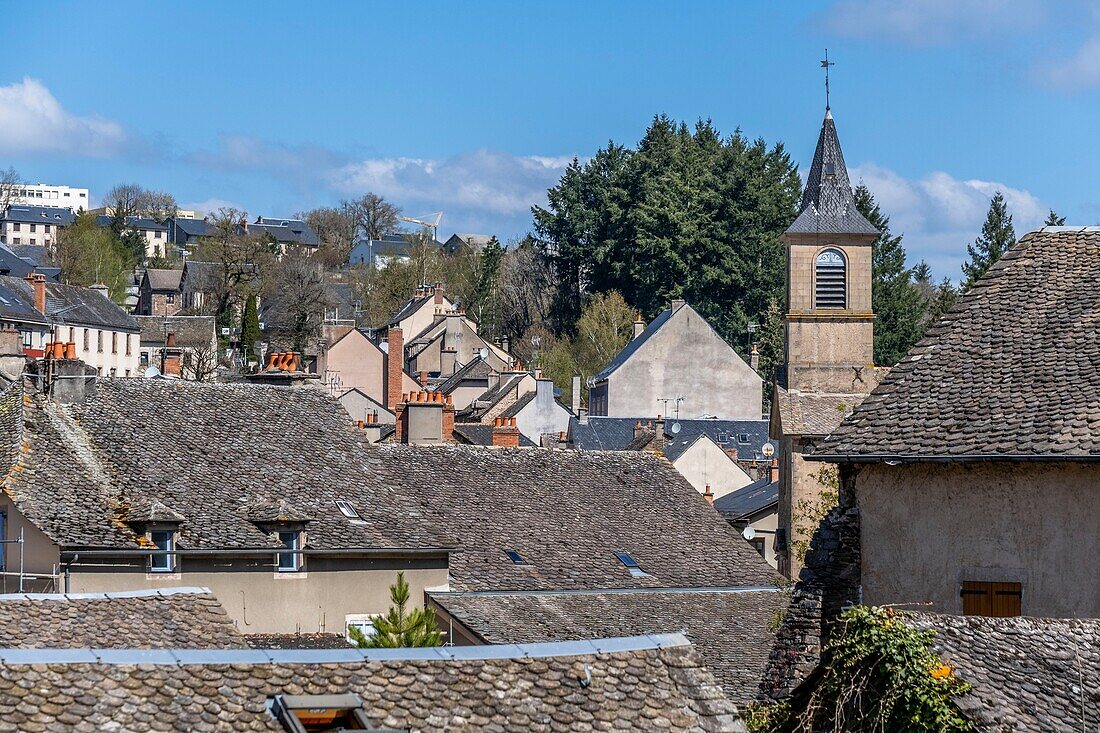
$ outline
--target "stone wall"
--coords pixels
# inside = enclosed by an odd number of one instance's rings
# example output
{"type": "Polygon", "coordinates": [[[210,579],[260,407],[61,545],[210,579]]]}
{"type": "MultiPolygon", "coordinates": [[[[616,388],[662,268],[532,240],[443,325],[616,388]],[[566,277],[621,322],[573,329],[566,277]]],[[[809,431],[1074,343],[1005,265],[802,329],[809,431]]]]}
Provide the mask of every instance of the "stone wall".
{"type": "Polygon", "coordinates": [[[812,539],[799,579],[792,588],[790,603],[776,635],[776,641],[761,683],[760,698],[765,701],[787,698],[821,661],[823,649],[828,640],[830,622],[846,607],[860,602],[860,573],[861,563],[859,511],[855,503],[854,485],[855,471],[846,469],[841,471],[840,504],[820,524],[812,539]]]}

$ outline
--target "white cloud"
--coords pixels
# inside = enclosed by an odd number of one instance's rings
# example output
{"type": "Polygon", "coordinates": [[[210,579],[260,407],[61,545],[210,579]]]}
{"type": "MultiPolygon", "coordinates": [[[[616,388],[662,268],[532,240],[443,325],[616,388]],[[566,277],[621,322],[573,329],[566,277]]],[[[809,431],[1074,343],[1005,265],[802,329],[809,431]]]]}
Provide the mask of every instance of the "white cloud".
{"type": "Polygon", "coordinates": [[[77,116],[67,111],[41,82],[26,77],[22,82],[0,87],[0,151],[9,154],[38,153],[60,153],[93,157],[107,157],[117,152],[127,140],[119,123],[97,116],[77,116]]]}
{"type": "Polygon", "coordinates": [[[824,26],[832,33],[842,36],[897,41],[916,46],[932,45],[959,39],[969,39],[1019,33],[1032,29],[1041,23],[1045,15],[1043,4],[1037,0],[840,0],[823,13],[824,26]]]}
{"type": "Polygon", "coordinates": [[[1075,90],[1100,88],[1100,34],[1085,41],[1073,55],[1060,61],[1050,62],[1037,68],[1036,75],[1041,82],[1045,82],[1055,88],[1065,90],[1075,90]]]}
{"type": "Polygon", "coordinates": [[[533,204],[545,205],[547,189],[557,183],[572,157],[517,156],[496,150],[481,149],[438,160],[411,158],[391,158],[369,159],[347,164],[332,173],[331,182],[334,189],[350,194],[372,191],[409,206],[420,205],[437,208],[451,207],[488,214],[510,216],[528,213],[533,204]]]}
{"type": "Polygon", "coordinates": [[[1049,210],[1030,192],[1001,183],[976,179],[961,180],[939,170],[916,179],[907,179],[886,168],[868,163],[852,168],[850,172],[853,183],[862,182],[870,189],[884,214],[890,217],[891,231],[904,235],[904,243],[911,262],[924,258],[938,277],[959,279],[961,264],[966,256],[966,248],[979,234],[994,193],[1000,191],[1005,197],[1018,236],[1041,226],[1049,210]]]}
{"type": "Polygon", "coordinates": [[[252,135],[221,135],[216,151],[201,151],[191,156],[193,161],[205,167],[221,170],[257,170],[312,178],[333,167],[343,164],[344,159],[331,151],[316,145],[289,146],[265,141],[252,135]]]}
{"type": "Polygon", "coordinates": [[[235,202],[229,201],[215,197],[212,197],[202,201],[192,202],[182,202],[178,203],[178,209],[194,211],[200,216],[211,214],[222,208],[233,208],[244,211],[244,207],[235,202]]]}

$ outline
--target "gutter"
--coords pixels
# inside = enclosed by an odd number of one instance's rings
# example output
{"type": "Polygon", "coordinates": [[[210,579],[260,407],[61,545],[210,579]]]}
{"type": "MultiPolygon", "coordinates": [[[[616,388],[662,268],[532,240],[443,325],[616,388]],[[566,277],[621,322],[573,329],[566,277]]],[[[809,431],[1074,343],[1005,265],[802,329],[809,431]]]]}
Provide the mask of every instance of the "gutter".
{"type": "MultiPolygon", "coordinates": [[[[297,549],[294,554],[319,556],[328,555],[433,555],[461,552],[462,548],[343,548],[323,549],[297,549]]],[[[272,554],[290,552],[285,548],[274,546],[270,548],[213,549],[173,549],[169,555],[215,556],[235,555],[240,556],[267,556],[272,554]]],[[[165,551],[154,549],[145,550],[120,548],[118,549],[63,549],[60,554],[64,557],[73,556],[75,561],[76,556],[101,557],[143,557],[155,554],[165,554],[165,551]]]]}
{"type": "Polygon", "coordinates": [[[979,463],[1002,462],[1037,463],[1089,463],[1100,462],[1100,454],[1088,455],[1055,454],[1039,455],[1016,454],[964,454],[952,456],[934,455],[890,454],[803,454],[804,460],[845,464],[884,463],[889,465],[931,463],[979,463]]]}

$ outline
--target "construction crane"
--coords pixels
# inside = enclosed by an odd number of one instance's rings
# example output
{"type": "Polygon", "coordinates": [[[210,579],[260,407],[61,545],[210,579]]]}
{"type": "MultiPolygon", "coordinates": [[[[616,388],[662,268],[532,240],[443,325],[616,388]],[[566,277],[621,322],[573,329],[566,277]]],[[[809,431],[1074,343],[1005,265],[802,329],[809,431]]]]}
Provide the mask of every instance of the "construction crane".
{"type": "Polygon", "coordinates": [[[427,215],[422,219],[403,216],[397,217],[403,221],[420,225],[429,229],[433,240],[437,241],[438,228],[444,212],[440,211],[427,215]]]}

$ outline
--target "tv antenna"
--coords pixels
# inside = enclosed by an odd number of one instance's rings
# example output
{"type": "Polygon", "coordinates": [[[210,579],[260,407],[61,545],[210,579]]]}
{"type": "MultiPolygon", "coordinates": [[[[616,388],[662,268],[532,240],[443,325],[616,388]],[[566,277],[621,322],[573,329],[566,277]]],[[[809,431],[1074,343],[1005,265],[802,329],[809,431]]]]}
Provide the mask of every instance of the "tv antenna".
{"type": "Polygon", "coordinates": [[[830,111],[830,97],[829,74],[830,67],[835,65],[835,62],[830,62],[828,58],[828,51],[826,47],[825,52],[825,58],[820,62],[821,68],[825,69],[825,82],[826,104],[826,111],[830,111]]]}
{"type": "Polygon", "coordinates": [[[663,403],[663,414],[668,415],[668,405],[670,402],[674,403],[674,411],[675,419],[678,420],[679,416],[680,407],[685,398],[681,395],[671,398],[657,398],[657,401],[663,403]]]}

